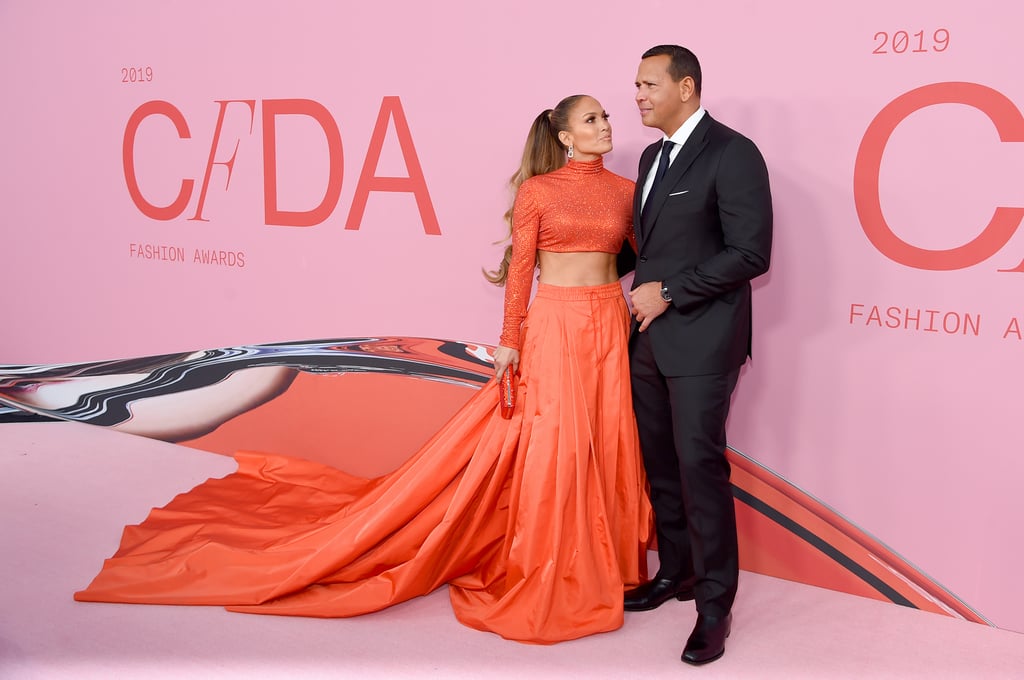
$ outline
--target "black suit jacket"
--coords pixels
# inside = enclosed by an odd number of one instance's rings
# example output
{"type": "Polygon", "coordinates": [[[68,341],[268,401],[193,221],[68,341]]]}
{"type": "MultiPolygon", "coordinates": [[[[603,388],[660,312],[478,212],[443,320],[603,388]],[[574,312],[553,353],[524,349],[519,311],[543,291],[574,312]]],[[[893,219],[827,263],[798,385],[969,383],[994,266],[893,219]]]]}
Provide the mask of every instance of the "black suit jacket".
{"type": "Polygon", "coordinates": [[[677,155],[660,185],[648,198],[648,208],[641,219],[642,189],[661,142],[648,146],[641,156],[634,203],[634,222],[637,240],[634,287],[649,281],[665,281],[672,299],[669,309],[647,328],[659,371],[668,377],[730,372],[743,364],[751,352],[751,279],[769,270],[773,217],[768,172],[762,156],[753,142],[705,114],[677,155]]]}

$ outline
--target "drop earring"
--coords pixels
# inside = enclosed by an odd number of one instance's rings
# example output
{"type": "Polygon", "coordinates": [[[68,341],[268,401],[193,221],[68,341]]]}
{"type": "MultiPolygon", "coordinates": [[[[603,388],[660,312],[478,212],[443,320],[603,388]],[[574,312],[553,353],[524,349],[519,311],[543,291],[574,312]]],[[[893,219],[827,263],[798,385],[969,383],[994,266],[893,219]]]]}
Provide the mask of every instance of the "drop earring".
{"type": "Polygon", "coordinates": [[[571,160],[574,156],[574,147],[571,143],[568,148],[567,157],[571,160]]]}

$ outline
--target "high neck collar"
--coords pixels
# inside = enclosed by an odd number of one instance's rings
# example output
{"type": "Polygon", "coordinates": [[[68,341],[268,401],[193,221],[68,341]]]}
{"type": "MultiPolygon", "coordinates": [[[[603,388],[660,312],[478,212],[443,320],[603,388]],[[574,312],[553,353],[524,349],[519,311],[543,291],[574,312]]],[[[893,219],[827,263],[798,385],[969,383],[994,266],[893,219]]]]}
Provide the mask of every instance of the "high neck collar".
{"type": "Polygon", "coordinates": [[[595,174],[603,171],[603,158],[599,157],[593,161],[579,161],[574,159],[570,159],[565,167],[571,172],[581,174],[595,174]]]}

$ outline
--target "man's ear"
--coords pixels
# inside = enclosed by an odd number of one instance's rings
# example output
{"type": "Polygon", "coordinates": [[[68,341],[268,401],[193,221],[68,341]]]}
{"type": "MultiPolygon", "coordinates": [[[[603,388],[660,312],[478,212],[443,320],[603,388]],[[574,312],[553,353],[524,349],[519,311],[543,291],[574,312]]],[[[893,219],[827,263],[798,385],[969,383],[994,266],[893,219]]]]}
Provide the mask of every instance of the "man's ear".
{"type": "Polygon", "coordinates": [[[680,98],[682,102],[686,102],[695,95],[695,84],[693,78],[690,76],[685,76],[678,82],[680,98]]]}

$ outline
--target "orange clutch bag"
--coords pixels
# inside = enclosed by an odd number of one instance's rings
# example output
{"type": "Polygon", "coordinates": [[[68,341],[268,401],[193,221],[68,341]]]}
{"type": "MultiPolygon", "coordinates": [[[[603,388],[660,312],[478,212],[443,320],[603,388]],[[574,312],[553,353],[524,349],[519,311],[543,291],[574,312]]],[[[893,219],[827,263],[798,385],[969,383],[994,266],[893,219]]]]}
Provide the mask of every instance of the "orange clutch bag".
{"type": "Polygon", "coordinates": [[[515,406],[515,402],[517,379],[510,365],[503,374],[499,382],[499,403],[501,412],[501,416],[505,419],[511,419],[515,406]]]}

